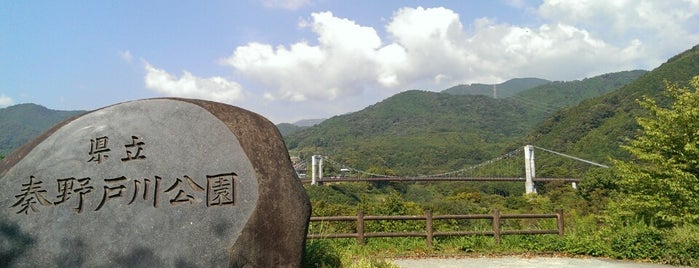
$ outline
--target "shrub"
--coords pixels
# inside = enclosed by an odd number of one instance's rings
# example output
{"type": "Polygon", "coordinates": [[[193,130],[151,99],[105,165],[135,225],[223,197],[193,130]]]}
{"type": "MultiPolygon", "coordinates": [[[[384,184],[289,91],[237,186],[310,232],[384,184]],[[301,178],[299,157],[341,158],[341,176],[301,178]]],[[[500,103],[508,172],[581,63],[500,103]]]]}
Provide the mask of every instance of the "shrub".
{"type": "Polygon", "coordinates": [[[593,215],[583,216],[577,215],[574,213],[569,213],[569,217],[567,218],[566,233],[561,245],[560,251],[572,254],[594,256],[609,256],[611,251],[609,241],[605,240],[604,236],[600,234],[596,217],[593,215]]]}
{"type": "Polygon", "coordinates": [[[601,256],[605,256],[609,254],[610,250],[609,246],[604,239],[595,233],[588,233],[586,234],[570,234],[565,237],[562,242],[560,249],[561,251],[572,254],[581,255],[593,256],[597,257],[601,256]]]}
{"type": "Polygon", "coordinates": [[[612,253],[612,257],[628,259],[644,259],[659,260],[664,254],[664,250],[666,250],[663,239],[663,233],[659,230],[642,222],[637,222],[624,227],[611,230],[611,237],[610,241],[612,253]]]}
{"type": "Polygon", "coordinates": [[[337,251],[332,244],[327,241],[323,240],[309,240],[306,244],[304,257],[302,261],[302,267],[308,267],[306,268],[315,267],[313,268],[322,267],[341,267],[341,260],[340,255],[337,251]]]}
{"type": "Polygon", "coordinates": [[[695,267],[699,266],[699,234],[699,225],[686,225],[684,226],[674,228],[666,233],[666,243],[668,250],[664,258],[665,262],[675,265],[686,265],[695,267]]]}

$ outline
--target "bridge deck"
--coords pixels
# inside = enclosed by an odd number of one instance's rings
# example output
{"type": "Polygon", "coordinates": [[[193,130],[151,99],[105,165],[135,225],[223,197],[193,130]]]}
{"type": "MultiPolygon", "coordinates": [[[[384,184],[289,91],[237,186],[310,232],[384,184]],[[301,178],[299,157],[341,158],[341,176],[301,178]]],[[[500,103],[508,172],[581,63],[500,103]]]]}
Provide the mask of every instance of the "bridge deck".
{"type": "MultiPolygon", "coordinates": [[[[527,179],[520,177],[388,177],[366,178],[333,177],[329,178],[320,178],[316,180],[319,182],[346,182],[369,181],[382,181],[405,182],[415,182],[438,181],[502,181],[523,182],[527,179]]],[[[549,182],[553,181],[572,182],[578,182],[581,180],[577,178],[533,178],[533,182],[549,182]]],[[[310,183],[311,179],[303,179],[302,182],[306,183],[310,183]]]]}

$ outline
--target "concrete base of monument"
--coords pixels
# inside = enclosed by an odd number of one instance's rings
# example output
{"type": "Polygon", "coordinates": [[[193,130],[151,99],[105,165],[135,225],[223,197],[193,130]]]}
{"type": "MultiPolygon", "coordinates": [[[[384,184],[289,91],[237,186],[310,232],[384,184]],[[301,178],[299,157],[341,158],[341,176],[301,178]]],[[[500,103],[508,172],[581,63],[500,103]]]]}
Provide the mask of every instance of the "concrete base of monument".
{"type": "Polygon", "coordinates": [[[225,104],[192,99],[148,99],[109,106],[63,122],[6,157],[0,164],[0,262],[5,266],[28,267],[62,266],[79,267],[295,267],[300,265],[310,213],[309,201],[295,174],[280,134],[272,123],[257,114],[225,104]]]}

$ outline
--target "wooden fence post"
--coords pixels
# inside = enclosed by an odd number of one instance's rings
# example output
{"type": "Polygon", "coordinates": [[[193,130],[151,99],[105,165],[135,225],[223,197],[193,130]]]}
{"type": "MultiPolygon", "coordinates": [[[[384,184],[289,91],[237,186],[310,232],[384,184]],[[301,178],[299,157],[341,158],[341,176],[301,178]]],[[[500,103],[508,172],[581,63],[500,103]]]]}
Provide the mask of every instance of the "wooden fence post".
{"type": "Polygon", "coordinates": [[[425,211],[426,225],[426,244],[429,249],[433,246],[433,223],[432,212],[431,210],[427,210],[425,211]]]}
{"type": "Polygon", "coordinates": [[[364,214],[363,210],[358,210],[357,215],[357,240],[359,245],[363,245],[365,244],[364,231],[364,214]]]}
{"type": "Polygon", "coordinates": [[[558,232],[559,236],[564,236],[564,224],[563,211],[562,209],[558,209],[556,210],[557,218],[557,224],[558,232]]]}
{"type": "Polygon", "coordinates": [[[495,244],[499,244],[500,242],[500,235],[501,237],[500,228],[500,214],[498,209],[494,209],[493,212],[493,218],[492,222],[493,228],[493,234],[495,242],[495,244]]]}
{"type": "Polygon", "coordinates": [[[307,239],[333,238],[356,238],[358,245],[362,246],[366,244],[366,237],[419,237],[424,236],[426,239],[426,246],[430,248],[434,247],[434,236],[443,236],[486,235],[492,234],[496,245],[500,244],[503,235],[518,234],[516,235],[527,234],[557,234],[564,237],[564,229],[565,225],[563,209],[556,209],[555,214],[501,214],[498,209],[493,209],[492,214],[464,215],[442,215],[434,216],[431,210],[425,210],[424,216],[365,216],[363,210],[357,210],[356,218],[353,216],[337,216],[311,217],[310,222],[356,221],[356,233],[308,234],[307,239]],[[388,220],[397,220],[401,221],[412,220],[425,220],[425,234],[419,231],[413,232],[372,232],[366,233],[365,221],[377,220],[381,221],[388,220]],[[478,219],[483,220],[492,219],[492,232],[487,230],[479,231],[465,231],[435,232],[434,223],[435,219],[466,219],[471,220],[478,219]],[[550,218],[556,218],[557,229],[535,230],[511,230],[507,228],[503,230],[501,222],[502,219],[546,219],[550,222],[550,218]]]}

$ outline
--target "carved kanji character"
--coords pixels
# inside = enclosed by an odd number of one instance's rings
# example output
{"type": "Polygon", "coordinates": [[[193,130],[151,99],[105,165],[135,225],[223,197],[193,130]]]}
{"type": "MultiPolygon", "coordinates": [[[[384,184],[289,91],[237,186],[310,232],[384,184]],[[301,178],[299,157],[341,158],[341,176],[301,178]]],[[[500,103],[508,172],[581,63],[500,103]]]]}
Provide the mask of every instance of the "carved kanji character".
{"type": "Polygon", "coordinates": [[[57,180],[58,188],[58,194],[57,196],[58,200],[53,203],[57,205],[62,203],[70,199],[72,193],[79,193],[78,207],[72,209],[81,214],[84,201],[84,195],[90,192],[94,187],[87,185],[91,182],[89,177],[78,179],[72,178],[60,179],[57,180]]]}
{"type": "Polygon", "coordinates": [[[108,136],[102,136],[91,140],[91,148],[89,154],[92,157],[87,162],[93,162],[101,163],[106,160],[109,156],[105,153],[111,151],[108,147],[108,136]]]}
{"type": "Polygon", "coordinates": [[[109,179],[104,179],[105,184],[111,184],[122,183],[115,186],[111,186],[105,185],[104,187],[103,196],[101,201],[95,210],[98,211],[106,202],[108,200],[112,198],[121,197],[123,196],[124,189],[126,188],[123,183],[127,181],[127,178],[123,176],[115,178],[109,179]]]}
{"type": "Polygon", "coordinates": [[[147,157],[146,156],[142,154],[143,149],[142,146],[146,144],[145,143],[141,141],[139,141],[140,138],[136,136],[132,136],[132,143],[130,144],[125,145],[126,149],[126,157],[120,159],[123,161],[127,161],[139,159],[144,159],[147,157]]]}
{"type": "MultiPolygon", "coordinates": [[[[172,186],[165,190],[165,192],[169,192],[177,190],[175,195],[170,200],[171,205],[176,205],[187,202],[191,204],[195,202],[196,198],[190,194],[189,194],[183,190],[182,181],[180,178],[177,178],[175,182],[172,186]]],[[[204,189],[195,182],[188,176],[183,176],[187,182],[191,190],[198,191],[204,191],[204,189]]]]}
{"type": "MultiPolygon", "coordinates": [[[[157,208],[157,202],[159,183],[161,179],[160,177],[156,176],[155,177],[153,193],[153,206],[157,208]]],[[[136,199],[139,194],[142,182],[139,180],[134,180],[134,193],[132,197],[130,202],[128,203],[129,205],[133,203],[136,199]]],[[[149,179],[144,178],[143,186],[142,199],[144,200],[148,200],[149,187],[151,184],[151,180],[149,179]]]]}
{"type": "Polygon", "coordinates": [[[63,179],[59,179],[57,180],[58,188],[58,193],[57,197],[59,199],[53,203],[56,205],[58,205],[70,199],[70,195],[72,194],[73,187],[73,183],[76,179],[72,177],[70,178],[63,179]]]}
{"type": "Polygon", "coordinates": [[[237,174],[233,173],[226,173],[228,174],[211,175],[207,175],[207,207],[213,206],[234,205],[235,199],[235,187],[234,185],[237,174]]]}
{"type": "Polygon", "coordinates": [[[38,201],[38,203],[44,206],[48,206],[53,204],[43,196],[47,191],[41,187],[42,181],[38,180],[33,176],[30,176],[28,183],[22,185],[21,194],[14,196],[18,199],[16,203],[11,206],[12,207],[21,206],[21,209],[16,213],[18,214],[23,213],[28,214],[30,208],[34,212],[39,212],[35,205],[38,201]]]}

